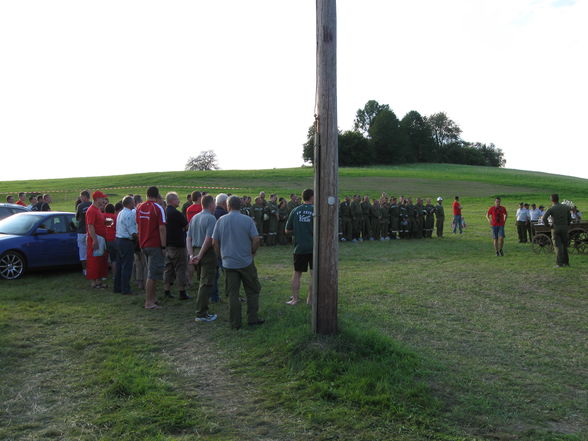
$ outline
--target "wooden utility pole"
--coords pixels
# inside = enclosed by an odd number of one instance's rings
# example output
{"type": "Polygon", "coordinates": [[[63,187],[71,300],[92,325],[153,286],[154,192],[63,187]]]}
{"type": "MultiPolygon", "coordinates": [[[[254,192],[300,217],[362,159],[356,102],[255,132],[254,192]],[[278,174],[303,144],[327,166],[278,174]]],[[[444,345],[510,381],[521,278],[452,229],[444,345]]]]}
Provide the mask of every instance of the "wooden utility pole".
{"type": "Polygon", "coordinates": [[[314,333],[325,334],[333,334],[337,332],[338,270],[338,143],[336,72],[336,0],[316,0],[317,20],[316,26],[317,40],[317,95],[315,153],[315,178],[314,182],[315,198],[313,282],[313,304],[312,325],[314,333]]]}

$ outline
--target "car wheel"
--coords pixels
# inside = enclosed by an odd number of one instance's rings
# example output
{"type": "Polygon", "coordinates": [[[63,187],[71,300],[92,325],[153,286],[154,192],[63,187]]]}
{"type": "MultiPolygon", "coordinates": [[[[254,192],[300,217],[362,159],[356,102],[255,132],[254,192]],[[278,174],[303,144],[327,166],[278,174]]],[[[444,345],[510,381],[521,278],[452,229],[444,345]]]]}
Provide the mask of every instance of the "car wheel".
{"type": "Polygon", "coordinates": [[[9,251],[0,256],[0,278],[10,280],[19,279],[25,272],[26,265],[24,257],[19,252],[13,251],[9,251]]]}

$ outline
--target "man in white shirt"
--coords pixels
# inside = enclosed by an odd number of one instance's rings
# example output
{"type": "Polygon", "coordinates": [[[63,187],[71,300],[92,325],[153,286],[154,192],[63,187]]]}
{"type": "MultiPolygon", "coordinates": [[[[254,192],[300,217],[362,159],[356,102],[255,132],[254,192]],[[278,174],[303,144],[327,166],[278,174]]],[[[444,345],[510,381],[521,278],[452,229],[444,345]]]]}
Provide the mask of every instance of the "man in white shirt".
{"type": "Polygon", "coordinates": [[[528,225],[530,221],[529,209],[525,207],[523,202],[521,202],[516,212],[516,226],[519,239],[519,243],[527,243],[527,231],[528,225]]]}
{"type": "Polygon", "coordinates": [[[127,295],[132,294],[130,284],[133,266],[135,243],[137,239],[137,227],[135,211],[134,212],[135,204],[132,196],[126,196],[122,201],[124,209],[117,215],[116,232],[116,241],[119,252],[119,261],[115,272],[113,292],[127,295]]]}
{"type": "Polygon", "coordinates": [[[538,209],[535,203],[531,204],[531,210],[529,211],[530,221],[531,237],[530,239],[531,241],[534,234],[534,225],[536,225],[540,221],[542,213],[540,209],[538,209]]]}

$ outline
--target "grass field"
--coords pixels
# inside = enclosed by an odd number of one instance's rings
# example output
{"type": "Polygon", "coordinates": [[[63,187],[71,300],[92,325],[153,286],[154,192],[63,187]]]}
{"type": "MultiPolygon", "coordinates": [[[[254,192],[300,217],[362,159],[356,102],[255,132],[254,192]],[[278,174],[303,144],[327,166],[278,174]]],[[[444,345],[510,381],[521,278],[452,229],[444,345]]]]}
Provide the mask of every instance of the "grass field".
{"type": "MultiPolygon", "coordinates": [[[[535,173],[462,166],[422,165],[377,169],[342,169],[340,182],[341,192],[377,195],[382,191],[413,196],[461,195],[468,227],[464,236],[448,234],[442,239],[340,245],[339,336],[326,338],[311,335],[309,310],[304,306],[288,307],[291,250],[286,247],[262,248],[256,260],[262,284],[261,311],[267,323],[258,329],[229,330],[227,304],[213,305],[220,319],[212,324],[194,323],[194,301],[165,300],[163,310],[144,312],[140,296],[128,297],[90,291],[77,271],[36,272],[0,288],[0,439],[112,440],[464,440],[580,441],[588,439],[588,256],[571,255],[571,268],[553,269],[553,256],[532,254],[529,245],[517,243],[512,221],[507,228],[506,257],[494,257],[484,212],[498,193],[512,215],[519,200],[546,204],[549,193],[556,191],[585,210],[588,205],[588,180],[535,173]]],[[[223,171],[200,174],[182,172],[49,181],[0,183],[0,192],[37,190],[54,192],[54,208],[71,210],[74,193],[81,189],[159,185],[165,190],[188,192],[187,187],[239,187],[234,193],[265,191],[289,194],[311,184],[313,171],[306,169],[254,171],[223,171]]],[[[128,191],[108,190],[117,196],[128,191]]]]}

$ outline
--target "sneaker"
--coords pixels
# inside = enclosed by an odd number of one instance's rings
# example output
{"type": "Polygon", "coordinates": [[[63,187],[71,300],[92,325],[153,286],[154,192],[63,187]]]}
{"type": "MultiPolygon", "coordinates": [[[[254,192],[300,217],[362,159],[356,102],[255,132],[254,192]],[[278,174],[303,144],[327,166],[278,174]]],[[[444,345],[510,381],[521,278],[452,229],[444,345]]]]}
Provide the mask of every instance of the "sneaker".
{"type": "Polygon", "coordinates": [[[504,253],[502,249],[499,250],[500,256],[504,256],[504,253]]]}
{"type": "Polygon", "coordinates": [[[353,243],[357,243],[359,241],[357,239],[353,239],[352,241],[353,243]]]}
{"type": "Polygon", "coordinates": [[[206,316],[200,317],[196,317],[195,320],[197,322],[211,322],[217,319],[217,315],[215,314],[207,314],[206,316]]]}
{"type": "Polygon", "coordinates": [[[341,242],[346,242],[347,240],[345,238],[341,238],[341,242]]]}

